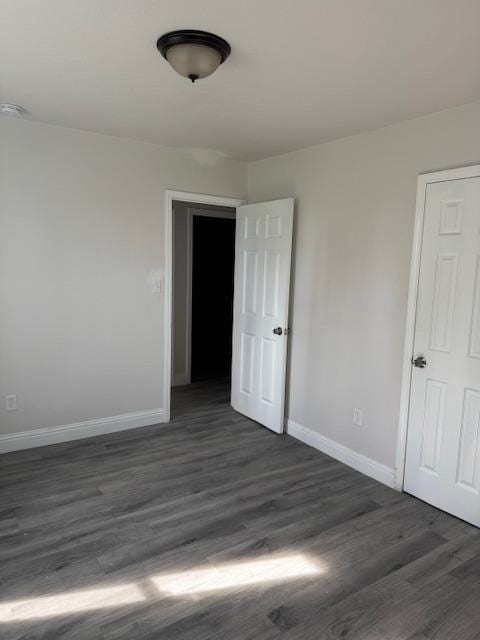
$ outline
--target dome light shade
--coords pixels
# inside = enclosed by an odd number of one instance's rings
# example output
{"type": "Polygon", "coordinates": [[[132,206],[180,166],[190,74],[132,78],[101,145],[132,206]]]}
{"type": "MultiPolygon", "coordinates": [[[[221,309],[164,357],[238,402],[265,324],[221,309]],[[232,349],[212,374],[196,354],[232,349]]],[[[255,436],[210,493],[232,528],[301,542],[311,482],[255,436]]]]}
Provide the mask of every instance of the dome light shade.
{"type": "Polygon", "coordinates": [[[230,54],[231,50],[230,46],[223,38],[207,32],[195,30],[180,30],[167,33],[160,37],[157,42],[157,48],[163,56],[177,73],[188,78],[193,82],[198,79],[204,78],[212,74],[227,58],[230,54]]]}
{"type": "Polygon", "coordinates": [[[170,48],[166,54],[166,58],[175,71],[181,75],[190,78],[192,81],[206,77],[212,74],[218,67],[222,61],[220,54],[214,49],[204,45],[196,44],[180,44],[170,48]]]}

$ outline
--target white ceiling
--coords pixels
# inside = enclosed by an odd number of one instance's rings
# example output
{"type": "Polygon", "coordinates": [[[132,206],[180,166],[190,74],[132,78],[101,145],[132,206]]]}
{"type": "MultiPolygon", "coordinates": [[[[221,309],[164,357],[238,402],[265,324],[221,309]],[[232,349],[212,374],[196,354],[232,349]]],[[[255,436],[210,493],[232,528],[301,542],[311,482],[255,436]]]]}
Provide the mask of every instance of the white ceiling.
{"type": "Polygon", "coordinates": [[[244,159],[265,157],[393,123],[480,99],[480,0],[0,0],[0,100],[22,104],[35,120],[187,148],[213,148],[244,159]],[[155,49],[157,36],[172,29],[188,27],[210,30],[226,38],[232,46],[232,57],[212,76],[193,85],[173,71],[155,49]]]}

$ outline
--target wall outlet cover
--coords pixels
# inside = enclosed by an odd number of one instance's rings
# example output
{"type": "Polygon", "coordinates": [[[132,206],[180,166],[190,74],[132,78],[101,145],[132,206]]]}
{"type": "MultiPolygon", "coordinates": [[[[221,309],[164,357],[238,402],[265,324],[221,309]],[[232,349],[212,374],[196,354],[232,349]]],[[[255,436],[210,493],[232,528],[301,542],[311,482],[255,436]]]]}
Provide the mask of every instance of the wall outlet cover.
{"type": "Polygon", "coordinates": [[[357,426],[362,426],[363,424],[363,410],[359,408],[355,408],[353,412],[353,423],[357,426]]]}
{"type": "Polygon", "coordinates": [[[13,395],[7,395],[5,398],[5,409],[8,411],[12,411],[17,410],[18,406],[17,405],[17,396],[12,394],[13,395]]]}

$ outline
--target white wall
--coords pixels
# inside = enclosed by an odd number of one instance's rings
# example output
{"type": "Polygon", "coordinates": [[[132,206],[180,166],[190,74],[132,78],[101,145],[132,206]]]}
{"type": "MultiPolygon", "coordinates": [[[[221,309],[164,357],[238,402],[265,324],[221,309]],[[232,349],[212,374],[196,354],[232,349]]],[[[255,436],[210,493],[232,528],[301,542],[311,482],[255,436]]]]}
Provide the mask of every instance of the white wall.
{"type": "Polygon", "coordinates": [[[3,117],[0,122],[0,377],[0,435],[163,407],[163,295],[151,294],[149,273],[164,268],[164,208],[165,188],[238,197],[245,196],[246,169],[244,164],[138,142],[3,117]],[[6,394],[18,394],[19,410],[6,413],[3,400],[6,394]]]}
{"type": "Polygon", "coordinates": [[[257,201],[292,196],[297,197],[295,255],[294,262],[289,407],[289,419],[392,468],[395,459],[406,306],[417,177],[419,173],[480,161],[480,102],[466,106],[387,128],[250,164],[248,170],[248,200],[257,201]],[[364,409],[364,428],[352,426],[353,407],[364,409]]]}
{"type": "MultiPolygon", "coordinates": [[[[163,269],[163,209],[165,188],[238,197],[245,197],[245,164],[219,159],[216,164],[205,156],[117,138],[2,117],[0,127],[0,435],[163,407],[163,295],[150,294],[149,271],[163,269]],[[6,413],[2,397],[18,393],[19,411],[6,413]]],[[[289,416],[292,420],[388,466],[394,466],[408,278],[417,173],[480,161],[480,102],[465,107],[248,165],[249,201],[295,196],[297,200],[292,309],[289,416]],[[365,427],[352,426],[352,409],[363,407],[365,427]]]]}

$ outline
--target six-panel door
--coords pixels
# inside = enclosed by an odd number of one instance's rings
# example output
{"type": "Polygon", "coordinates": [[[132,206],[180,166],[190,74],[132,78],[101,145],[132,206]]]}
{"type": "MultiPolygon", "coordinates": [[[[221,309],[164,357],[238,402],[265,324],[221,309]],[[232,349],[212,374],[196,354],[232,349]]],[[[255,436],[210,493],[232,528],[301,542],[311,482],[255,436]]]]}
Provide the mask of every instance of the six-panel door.
{"type": "Polygon", "coordinates": [[[279,433],[283,432],[286,357],[289,289],[294,199],[276,201],[242,206],[237,209],[235,273],[234,316],[232,374],[232,406],[238,411],[279,433]]]}
{"type": "Polygon", "coordinates": [[[404,490],[474,524],[480,525],[480,177],[431,183],[427,186],[415,333],[414,356],[424,355],[427,363],[424,368],[413,367],[404,490]]]}

